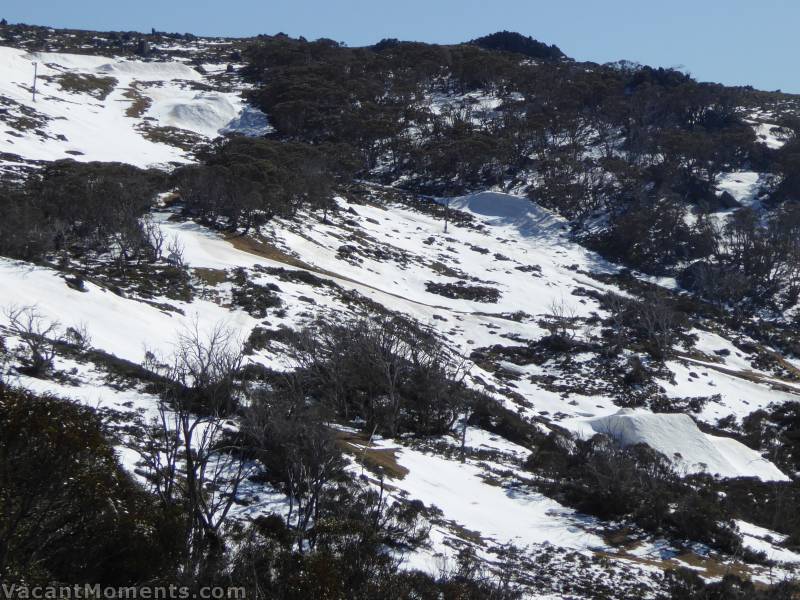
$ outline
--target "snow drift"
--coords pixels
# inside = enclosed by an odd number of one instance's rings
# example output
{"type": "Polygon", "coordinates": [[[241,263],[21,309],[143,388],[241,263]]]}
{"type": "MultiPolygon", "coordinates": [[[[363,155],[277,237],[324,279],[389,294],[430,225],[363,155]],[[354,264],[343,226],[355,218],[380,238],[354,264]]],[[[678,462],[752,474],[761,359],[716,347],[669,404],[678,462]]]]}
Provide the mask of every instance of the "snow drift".
{"type": "Polygon", "coordinates": [[[753,450],[731,438],[713,436],[702,432],[688,415],[680,413],[653,413],[642,410],[622,409],[614,414],[585,421],[587,428],[580,431],[585,436],[597,433],[606,434],[625,446],[643,443],[672,459],[678,469],[691,473],[706,472],[727,478],[744,477],[756,477],[764,481],[789,481],[788,477],[772,463],[753,450]]]}
{"type": "Polygon", "coordinates": [[[450,207],[469,212],[479,216],[486,217],[492,226],[513,226],[524,236],[540,236],[548,232],[560,231],[566,228],[566,222],[563,218],[532,202],[529,198],[500,192],[486,191],[478,193],[450,199],[450,207]]]}
{"type": "Polygon", "coordinates": [[[152,89],[150,93],[153,99],[153,105],[147,116],[155,117],[162,124],[195,132],[214,139],[218,134],[219,130],[236,118],[239,112],[238,108],[228,96],[215,92],[201,92],[188,95],[184,93],[176,93],[171,90],[167,93],[152,89]]]}
{"type": "Polygon", "coordinates": [[[144,80],[191,80],[198,81],[202,79],[202,75],[191,67],[177,62],[152,62],[130,61],[117,61],[104,64],[97,69],[98,73],[117,76],[126,76],[144,80]]]}

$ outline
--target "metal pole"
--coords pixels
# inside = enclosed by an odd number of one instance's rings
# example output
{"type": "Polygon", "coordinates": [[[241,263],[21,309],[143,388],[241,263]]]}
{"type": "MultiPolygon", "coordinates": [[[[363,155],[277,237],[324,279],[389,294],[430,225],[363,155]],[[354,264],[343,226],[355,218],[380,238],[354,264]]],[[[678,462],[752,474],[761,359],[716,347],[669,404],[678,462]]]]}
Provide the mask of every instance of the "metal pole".
{"type": "Polygon", "coordinates": [[[33,61],[34,69],[33,89],[32,92],[33,102],[37,101],[36,100],[36,87],[38,68],[38,63],[33,61]]]}

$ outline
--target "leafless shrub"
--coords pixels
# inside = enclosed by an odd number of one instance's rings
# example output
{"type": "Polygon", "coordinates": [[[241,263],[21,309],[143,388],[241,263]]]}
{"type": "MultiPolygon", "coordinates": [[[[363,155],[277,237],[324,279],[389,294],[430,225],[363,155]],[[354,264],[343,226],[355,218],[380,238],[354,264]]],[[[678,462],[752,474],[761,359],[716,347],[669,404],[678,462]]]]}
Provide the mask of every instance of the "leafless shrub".
{"type": "Polygon", "coordinates": [[[75,345],[80,351],[85,351],[91,348],[92,342],[91,334],[89,332],[87,323],[83,321],[67,328],[64,335],[64,340],[69,343],[75,345]]]}
{"type": "Polygon", "coordinates": [[[680,321],[676,313],[661,296],[653,294],[648,296],[644,301],[636,304],[637,314],[646,334],[651,342],[657,358],[663,358],[668,353],[672,346],[672,339],[680,321]]]}
{"type": "Polygon", "coordinates": [[[571,340],[575,338],[577,326],[576,325],[578,318],[577,313],[571,305],[563,298],[559,300],[553,300],[548,307],[548,313],[546,314],[545,327],[550,331],[551,335],[556,335],[567,340],[571,340]]]}
{"type": "Polygon", "coordinates": [[[11,305],[3,311],[8,322],[11,333],[19,338],[26,351],[29,364],[28,370],[31,375],[39,376],[44,374],[52,367],[55,354],[55,343],[61,338],[61,326],[58,321],[49,320],[34,306],[24,306],[20,307],[11,305]]]}
{"type": "Polygon", "coordinates": [[[165,241],[165,235],[160,225],[153,220],[152,216],[148,214],[142,220],[142,225],[145,237],[151,249],[152,257],[155,262],[162,258],[165,241]]]}
{"type": "Polygon", "coordinates": [[[236,393],[236,379],[242,362],[242,349],[232,332],[219,324],[204,335],[196,322],[179,335],[173,354],[167,360],[159,360],[150,352],[145,366],[164,376],[157,415],[149,424],[146,440],[138,449],[145,465],[146,477],[164,506],[182,509],[187,516],[182,540],[185,549],[184,576],[196,576],[204,563],[222,549],[220,532],[235,501],[240,486],[249,473],[249,463],[241,457],[241,439],[239,431],[228,419],[236,393]]]}
{"type": "Polygon", "coordinates": [[[406,320],[391,315],[375,319],[362,319],[344,323],[319,322],[299,334],[291,355],[298,370],[305,374],[319,399],[345,419],[356,417],[366,419],[368,429],[375,426],[386,435],[395,436],[401,429],[410,429],[420,434],[441,433],[448,431],[458,416],[460,399],[465,396],[462,384],[467,362],[456,358],[432,335],[406,320]]]}
{"type": "Polygon", "coordinates": [[[185,265],[184,254],[185,256],[185,246],[178,236],[174,235],[170,240],[167,246],[167,261],[174,266],[181,268],[185,265]]]}

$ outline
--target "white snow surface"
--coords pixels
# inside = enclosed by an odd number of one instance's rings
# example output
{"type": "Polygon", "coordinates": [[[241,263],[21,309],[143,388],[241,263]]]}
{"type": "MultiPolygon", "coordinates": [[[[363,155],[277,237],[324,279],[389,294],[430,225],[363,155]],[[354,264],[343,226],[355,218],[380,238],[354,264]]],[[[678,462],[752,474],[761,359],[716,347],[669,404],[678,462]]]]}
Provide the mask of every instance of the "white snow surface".
{"type": "MultiPolygon", "coordinates": [[[[150,304],[121,296],[89,282],[84,283],[86,291],[82,292],[68,287],[64,279],[53,270],[0,258],[0,308],[32,306],[47,320],[60,322],[63,327],[85,324],[95,346],[118,357],[138,363],[144,359],[145,351],[150,350],[169,356],[179,335],[198,323],[202,332],[221,324],[240,333],[248,332],[258,322],[243,311],[229,310],[209,301],[195,300],[190,304],[171,301],[182,313],[164,310],[150,304]]],[[[0,325],[6,325],[6,316],[0,312],[0,325]]]]}
{"type": "Polygon", "coordinates": [[[155,118],[161,124],[195,132],[210,138],[216,137],[220,131],[236,119],[242,109],[242,102],[229,94],[217,92],[197,92],[190,90],[184,90],[176,91],[171,89],[151,88],[147,92],[153,101],[151,108],[146,112],[147,116],[155,118]]]}
{"type": "Polygon", "coordinates": [[[766,556],[767,560],[786,563],[800,563],[800,554],[780,546],[786,540],[788,536],[770,530],[741,520],[737,520],[736,524],[739,531],[742,535],[744,546],[757,552],[763,552],[766,556]]]}
{"type": "Polygon", "coordinates": [[[709,435],[701,431],[691,417],[682,413],[653,413],[649,411],[623,408],[614,414],[570,423],[575,431],[587,437],[596,433],[607,434],[623,446],[644,443],[671,459],[678,469],[687,473],[706,472],[725,478],[755,477],[765,481],[789,481],[790,479],[773,464],[755,451],[732,438],[709,435]]]}
{"type": "Polygon", "coordinates": [[[756,201],[756,194],[758,191],[761,175],[760,173],[749,171],[741,171],[737,172],[725,173],[718,177],[717,187],[720,192],[726,191],[732,195],[736,201],[745,206],[752,206],[756,201]]]}
{"type": "Polygon", "coordinates": [[[190,156],[182,148],[146,138],[147,127],[175,127],[209,138],[216,138],[222,131],[236,131],[249,135],[262,135],[266,130],[266,120],[260,112],[246,106],[239,91],[198,91],[197,85],[209,87],[204,75],[187,65],[177,61],[149,62],[99,56],[41,52],[33,53],[0,45],[0,104],[6,105],[9,117],[35,118],[35,126],[23,125],[21,129],[0,120],[0,150],[20,156],[23,160],[52,160],[71,158],[82,161],[118,161],[145,167],[190,162],[190,156]],[[90,93],[62,89],[58,78],[65,74],[115,79],[112,91],[102,100],[90,93]],[[147,99],[150,105],[143,115],[128,116],[127,111],[139,97],[147,99]],[[32,98],[33,62],[38,63],[37,91],[35,103],[32,98]]]}
{"type": "Polygon", "coordinates": [[[398,463],[410,471],[402,480],[394,480],[392,484],[408,493],[412,497],[441,509],[446,517],[470,529],[477,529],[482,536],[498,544],[513,544],[523,547],[548,543],[557,546],[578,550],[605,549],[607,545],[600,536],[588,531],[591,520],[538,493],[487,485],[482,478],[483,472],[478,467],[405,448],[399,450],[398,463]]]}

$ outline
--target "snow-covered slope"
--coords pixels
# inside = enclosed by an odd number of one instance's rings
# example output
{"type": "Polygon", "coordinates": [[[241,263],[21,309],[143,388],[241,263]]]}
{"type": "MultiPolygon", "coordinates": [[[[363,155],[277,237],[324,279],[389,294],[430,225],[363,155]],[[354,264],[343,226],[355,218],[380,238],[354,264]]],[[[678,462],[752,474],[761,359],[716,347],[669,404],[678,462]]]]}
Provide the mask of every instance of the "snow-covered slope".
{"type": "MultiPolygon", "coordinates": [[[[789,480],[774,464],[733,438],[703,433],[688,414],[619,409],[624,400],[616,376],[599,363],[591,343],[603,337],[603,321],[609,314],[598,299],[604,293],[629,294],[612,280],[622,270],[572,240],[566,220],[520,196],[490,191],[427,203],[413,196],[398,198],[379,186],[366,186],[362,197],[336,197],[337,210],[327,218],[302,210],[294,220],[273,219],[254,237],[238,234],[226,237],[160,208],[153,216],[166,237],[180,246],[191,277],[192,298],[144,297],[87,280],[79,290],[54,268],[0,258],[0,308],[34,306],[44,319],[87,330],[94,348],[138,364],[151,352],[167,355],[181,331],[223,324],[244,341],[256,327],[297,329],[323,316],[336,321],[363,314],[356,297],[412,318],[435,334],[468,364],[467,382],[538,427],[542,434],[565,428],[581,435],[608,434],[624,445],[645,443],[667,456],[681,473],[707,472],[724,477],[755,477],[768,482],[789,480]],[[242,268],[254,284],[274,287],[284,307],[258,319],[233,305],[233,270],[242,268]],[[550,333],[548,323],[556,313],[576,323],[570,334],[584,349],[571,355],[528,358],[535,344],[550,333]],[[286,269],[303,271],[325,281],[325,285],[286,276],[286,269]],[[446,231],[440,204],[452,211],[446,231]]],[[[256,135],[266,130],[266,116],[244,104],[237,89],[216,85],[211,74],[225,71],[225,65],[203,64],[201,71],[181,60],[149,62],[89,55],[36,53],[0,46],[0,146],[4,168],[61,158],[126,162],[147,167],[192,161],[189,149],[170,144],[169,127],[206,141],[231,130],[256,135]],[[38,62],[37,101],[32,102],[32,61],[38,62]]],[[[444,436],[425,446],[410,440],[373,440],[360,448],[391,452],[400,474],[386,475],[392,497],[417,499],[442,512],[432,523],[431,545],[409,559],[409,564],[432,572],[466,542],[474,544],[490,564],[509,543],[524,549],[525,561],[557,560],[561,577],[569,578],[576,562],[614,557],[632,579],[678,565],[678,550],[660,538],[641,534],[635,550],[616,548],[606,537],[615,526],[581,514],[533,490],[531,473],[522,467],[529,450],[472,425],[464,429],[466,447],[475,453],[462,462],[437,450],[459,446],[455,436],[444,436]]],[[[665,399],[704,398],[693,418],[710,426],[729,416],[737,423],[758,408],[800,396],[800,385],[760,366],[724,333],[693,328],[691,342],[668,360],[652,381],[665,399]]],[[[48,391],[123,413],[133,422],[150,412],[157,399],[143,390],[119,388],[100,367],[59,355],[55,370],[68,375],[57,380],[35,379],[1,364],[10,380],[38,391],[48,391]]],[[[743,204],[757,203],[758,173],[724,173],[718,186],[743,204]]],[[[778,561],[797,562],[800,556],[766,540],[781,536],[741,521],[740,526],[748,546],[768,550],[778,561]]],[[[283,507],[275,491],[251,486],[235,516],[243,518],[283,507]]],[[[278,343],[249,355],[250,362],[281,370],[290,366],[278,343]]],[[[138,458],[133,450],[119,449],[125,465],[133,469],[138,458]]],[[[633,353],[625,350],[614,366],[621,369],[633,353]]],[[[5,331],[9,346],[21,341],[5,331]]],[[[9,323],[0,310],[0,329],[9,323]]]]}
{"type": "MultiPolygon", "coordinates": [[[[0,147],[4,153],[16,155],[23,161],[69,158],[84,161],[120,161],[142,166],[165,165],[189,161],[187,146],[178,133],[162,128],[175,128],[202,139],[215,138],[223,128],[235,127],[246,107],[237,90],[216,90],[214,83],[192,66],[177,61],[149,62],[101,56],[42,52],[32,53],[0,45],[0,147]],[[33,102],[34,63],[37,63],[36,98],[33,102]]],[[[257,126],[249,125],[248,134],[261,134],[267,123],[262,119],[257,126]]]]}
{"type": "MultiPolygon", "coordinates": [[[[298,328],[319,316],[340,320],[361,310],[342,292],[353,292],[415,319],[436,332],[456,352],[468,357],[473,350],[497,345],[520,348],[547,333],[540,323],[556,301],[583,318],[604,310],[581,290],[616,290],[592,277],[589,273],[613,273],[617,269],[569,240],[558,218],[518,197],[483,194],[452,201],[475,219],[470,226],[450,224],[445,234],[441,218],[407,206],[383,202],[359,203],[338,199],[339,210],[326,222],[312,212],[292,221],[274,220],[263,233],[269,245],[247,244],[243,237],[225,238],[194,223],[172,219],[168,211],[154,215],[167,239],[179,240],[196,289],[191,301],[119,295],[88,281],[83,292],[74,289],[54,270],[0,258],[1,305],[35,305],[46,318],[61,321],[64,327],[85,324],[95,347],[138,364],[149,350],[166,355],[177,335],[198,321],[204,328],[223,322],[245,340],[255,326],[298,328]],[[255,284],[277,286],[285,309],[262,321],[230,306],[231,283],[227,275],[241,266],[255,284]],[[426,282],[446,283],[455,281],[495,288],[501,293],[496,303],[443,296],[428,290],[426,282]],[[335,285],[321,286],[282,277],[280,270],[301,268],[335,285]]],[[[497,549],[509,544],[525,548],[531,558],[549,547],[549,561],[557,557],[559,577],[569,577],[575,556],[617,555],[603,537],[604,525],[519,484],[530,476],[520,469],[527,451],[470,426],[467,447],[495,452],[493,459],[458,461],[428,450],[376,439],[370,447],[395,449],[397,464],[406,474],[387,478],[396,497],[416,498],[443,511],[432,528],[430,548],[409,558],[409,565],[431,571],[466,539],[478,544],[481,556],[491,563],[497,549]]],[[[502,362],[500,371],[481,362],[470,365],[469,381],[521,415],[556,425],[610,433],[620,430],[622,443],[646,442],[670,458],[680,452],[679,465],[691,471],[703,469],[725,476],[753,475],[770,481],[786,478],[775,467],[736,441],[704,435],[687,415],[654,415],[645,411],[619,415],[614,392],[588,388],[565,393],[546,384],[543,376],[571,378],[550,361],[543,364],[502,362]]],[[[70,385],[11,374],[12,380],[40,391],[50,391],[141,418],[155,397],[105,389],[106,376],[95,368],[58,357],[56,369],[72,373],[70,385]]],[[[627,576],[647,581],[652,561],[674,566],[678,550],[665,551],[664,541],[644,538],[633,556],[618,554],[616,563],[627,576]]],[[[739,417],[754,408],[740,403],[737,388],[722,388],[722,400],[712,405],[723,414],[739,417]]],[[[257,352],[249,360],[279,369],[288,368],[284,354],[278,347],[257,352]]],[[[262,490],[251,490],[253,496],[243,504],[241,515],[258,514],[256,498],[270,498],[261,510],[280,510],[281,504],[262,490]]],[[[733,354],[723,361],[730,374],[707,370],[709,381],[734,380],[745,362],[733,354]]],[[[775,394],[766,383],[746,382],[767,403],[775,394]]],[[[714,348],[728,342],[707,336],[702,342],[714,348]]],[[[122,452],[125,465],[135,466],[136,453],[122,452]]],[[[578,337],[593,334],[593,326],[586,324],[578,337]]],[[[679,379],[685,367],[677,360],[674,368],[679,379]]],[[[576,355],[574,366],[580,371],[584,358],[576,355]]]]}

